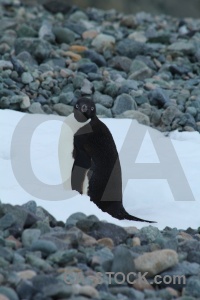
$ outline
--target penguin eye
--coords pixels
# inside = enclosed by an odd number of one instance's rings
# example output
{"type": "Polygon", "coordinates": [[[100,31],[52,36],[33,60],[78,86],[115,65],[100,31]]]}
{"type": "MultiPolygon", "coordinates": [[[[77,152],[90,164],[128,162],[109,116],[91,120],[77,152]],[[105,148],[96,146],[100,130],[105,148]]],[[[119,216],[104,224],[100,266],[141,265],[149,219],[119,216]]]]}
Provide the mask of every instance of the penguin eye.
{"type": "Polygon", "coordinates": [[[78,109],[79,107],[78,103],[77,105],[76,103],[75,108],[78,109]]]}
{"type": "Polygon", "coordinates": [[[94,109],[94,107],[91,107],[92,112],[94,109]]]}

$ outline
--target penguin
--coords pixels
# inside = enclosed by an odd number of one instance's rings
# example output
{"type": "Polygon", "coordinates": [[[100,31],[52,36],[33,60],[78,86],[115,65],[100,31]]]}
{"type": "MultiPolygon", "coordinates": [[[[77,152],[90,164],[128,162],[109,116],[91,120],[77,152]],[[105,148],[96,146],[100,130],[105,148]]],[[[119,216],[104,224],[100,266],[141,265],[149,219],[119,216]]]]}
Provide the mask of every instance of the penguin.
{"type": "Polygon", "coordinates": [[[90,198],[90,201],[94,202],[103,212],[106,212],[116,219],[123,220],[141,221],[142,222],[155,223],[155,222],[142,219],[131,215],[124,209],[122,201],[122,175],[119,157],[115,143],[111,133],[105,124],[97,118],[95,105],[93,101],[85,97],[83,97],[78,100],[74,106],[74,117],[78,122],[82,123],[89,120],[89,123],[87,123],[78,129],[74,136],[74,147],[72,155],[74,159],[71,176],[71,184],[72,190],[75,190],[82,194],[84,193],[84,183],[88,181],[88,187],[86,193],[90,198]]]}

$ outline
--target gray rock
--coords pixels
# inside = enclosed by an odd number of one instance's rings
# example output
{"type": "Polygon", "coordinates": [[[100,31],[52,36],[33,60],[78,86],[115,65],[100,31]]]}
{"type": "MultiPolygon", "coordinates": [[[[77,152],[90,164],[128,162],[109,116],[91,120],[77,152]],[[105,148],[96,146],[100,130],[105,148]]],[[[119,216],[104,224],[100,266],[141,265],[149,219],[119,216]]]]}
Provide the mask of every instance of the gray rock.
{"type": "Polygon", "coordinates": [[[28,280],[24,280],[20,282],[17,287],[17,294],[19,295],[20,299],[25,299],[29,300],[33,297],[32,296],[35,292],[35,290],[33,286],[32,282],[31,282],[28,280]]]}
{"type": "Polygon", "coordinates": [[[75,257],[77,254],[77,250],[73,249],[68,249],[70,250],[63,250],[65,251],[60,250],[55,252],[55,253],[48,256],[48,260],[59,265],[60,266],[72,265],[72,264],[76,263],[76,261],[75,257]]]}
{"type": "Polygon", "coordinates": [[[12,71],[13,67],[13,64],[9,61],[4,60],[0,60],[0,70],[11,69],[12,71]]]}
{"type": "Polygon", "coordinates": [[[56,112],[60,115],[62,116],[66,116],[70,115],[73,111],[73,107],[62,103],[57,103],[59,104],[54,104],[53,109],[56,112]]]}
{"type": "Polygon", "coordinates": [[[0,219],[0,230],[4,230],[10,227],[14,224],[15,224],[16,220],[15,216],[13,214],[9,213],[6,214],[2,217],[0,219]]]}
{"type": "Polygon", "coordinates": [[[93,84],[88,80],[85,78],[83,81],[83,86],[81,88],[81,93],[87,95],[91,95],[92,93],[93,84]]]}
{"type": "Polygon", "coordinates": [[[24,257],[17,253],[14,253],[13,258],[13,264],[17,264],[15,265],[19,264],[20,265],[25,263],[25,261],[24,257]]]}
{"type": "Polygon", "coordinates": [[[98,52],[102,52],[108,49],[112,49],[114,47],[115,43],[115,38],[113,36],[100,33],[100,34],[95,37],[92,42],[92,46],[94,46],[94,47],[98,52]]]}
{"type": "Polygon", "coordinates": [[[170,102],[168,101],[170,101],[168,96],[164,90],[160,88],[154,90],[149,92],[148,95],[149,100],[151,105],[155,105],[159,107],[160,108],[164,106],[170,102]]]}
{"type": "Polygon", "coordinates": [[[55,36],[52,31],[52,25],[49,21],[45,20],[44,20],[41,27],[40,26],[39,33],[39,38],[46,40],[51,43],[54,43],[55,41],[55,36]]]}
{"type": "Polygon", "coordinates": [[[61,93],[59,97],[59,102],[65,104],[71,104],[72,100],[73,102],[74,97],[74,93],[73,92],[69,92],[67,93],[61,93]]]}
{"type": "Polygon", "coordinates": [[[125,56],[114,56],[116,57],[112,58],[110,62],[109,63],[109,64],[111,67],[121,71],[125,71],[127,74],[130,70],[130,67],[132,62],[133,61],[125,56]]]}
{"type": "Polygon", "coordinates": [[[167,107],[164,111],[161,117],[161,120],[163,124],[167,125],[171,125],[173,120],[180,115],[181,115],[181,113],[176,106],[172,105],[171,105],[167,107]]]}
{"type": "Polygon", "coordinates": [[[13,253],[9,248],[1,247],[0,245],[0,257],[4,259],[9,262],[12,262],[13,257],[13,253]]]}
{"type": "Polygon", "coordinates": [[[24,74],[23,72],[21,77],[22,83],[27,84],[31,83],[34,79],[33,79],[32,75],[28,72],[24,72],[24,74]]]}
{"type": "Polygon", "coordinates": [[[133,40],[129,39],[124,39],[124,40],[119,42],[116,47],[116,50],[119,54],[133,59],[134,58],[138,55],[142,55],[147,53],[148,49],[145,43],[137,42],[133,40]]]}
{"type": "Polygon", "coordinates": [[[170,275],[170,276],[177,275],[183,275],[187,277],[194,275],[198,275],[200,270],[200,265],[197,263],[196,262],[192,263],[187,261],[184,261],[179,263],[171,269],[161,273],[163,275],[161,276],[170,275]]]}
{"type": "Polygon", "coordinates": [[[114,82],[110,82],[109,84],[108,82],[105,88],[105,92],[104,90],[105,94],[106,94],[112,97],[113,99],[116,95],[117,97],[118,89],[119,91],[119,86],[114,82]]]}
{"type": "Polygon", "coordinates": [[[38,38],[17,38],[15,42],[15,52],[17,56],[20,53],[25,51],[30,53],[32,55],[38,60],[43,60],[49,57],[50,53],[52,49],[51,45],[46,41],[38,38]]]}
{"type": "Polygon", "coordinates": [[[77,221],[82,220],[86,218],[86,215],[85,214],[80,212],[80,213],[78,212],[76,213],[75,213],[69,216],[66,222],[66,226],[71,225],[76,225],[77,221]]]}
{"type": "Polygon", "coordinates": [[[78,67],[78,71],[84,73],[88,74],[89,73],[97,73],[98,70],[98,66],[94,63],[87,62],[85,63],[81,63],[78,67]]]}
{"type": "Polygon", "coordinates": [[[106,65],[106,61],[104,57],[102,57],[104,56],[100,54],[93,50],[87,50],[84,52],[84,56],[87,58],[89,58],[89,59],[100,67],[104,66],[106,65]]]}
{"type": "Polygon", "coordinates": [[[73,13],[69,16],[69,20],[72,22],[80,22],[80,20],[88,20],[88,16],[82,11],[78,10],[77,11],[73,13]]]}
{"type": "Polygon", "coordinates": [[[53,242],[45,240],[35,240],[37,241],[33,241],[31,246],[31,250],[34,251],[41,251],[43,255],[47,256],[48,255],[53,253],[57,251],[57,247],[56,246],[53,242]]]}
{"type": "Polygon", "coordinates": [[[143,62],[139,60],[135,59],[132,63],[130,67],[129,79],[139,80],[143,80],[152,76],[152,70],[143,62]]]}
{"type": "Polygon", "coordinates": [[[121,83],[122,87],[126,87],[127,88],[129,92],[133,90],[136,90],[137,92],[138,88],[138,82],[135,80],[128,79],[126,80],[125,80],[121,83]]]}
{"type": "Polygon", "coordinates": [[[26,68],[31,70],[35,70],[35,69],[38,65],[37,61],[36,61],[30,53],[24,50],[25,51],[20,52],[16,57],[20,62],[22,65],[22,67],[25,67],[26,65],[26,68]]]}
{"type": "Polygon", "coordinates": [[[143,95],[145,94],[138,96],[137,96],[134,98],[137,104],[137,105],[141,105],[145,103],[148,103],[148,99],[147,95],[143,95]]]}
{"type": "Polygon", "coordinates": [[[22,38],[25,37],[32,38],[37,37],[37,32],[31,27],[25,24],[23,24],[17,29],[17,33],[18,37],[22,38]]]}
{"type": "Polygon", "coordinates": [[[23,207],[23,208],[30,212],[34,214],[36,213],[37,204],[36,203],[34,200],[31,200],[21,206],[23,207]]]}
{"type": "MultiPolygon", "coordinates": [[[[138,291],[133,288],[122,286],[119,286],[115,287],[110,287],[109,290],[113,295],[115,295],[116,298],[118,294],[120,294],[120,298],[121,297],[125,295],[126,299],[128,298],[129,299],[133,299],[142,300],[145,298],[144,294],[140,291],[138,291]]],[[[153,299],[159,300],[161,299],[157,299],[155,298],[153,299]]]]}
{"type": "Polygon", "coordinates": [[[67,286],[64,282],[58,282],[60,283],[49,285],[51,286],[45,287],[43,289],[43,294],[46,300],[48,298],[46,297],[51,297],[52,300],[52,297],[56,299],[56,298],[59,299],[65,298],[65,299],[69,297],[72,293],[72,288],[71,286],[67,286]]]}
{"type": "Polygon", "coordinates": [[[114,102],[114,107],[113,105],[112,111],[113,115],[119,115],[128,110],[137,110],[137,105],[135,101],[130,95],[126,94],[122,94],[118,96],[114,102]]]}
{"type": "Polygon", "coordinates": [[[194,262],[200,264],[200,253],[197,251],[189,251],[187,258],[188,261],[190,262],[194,262]]]}
{"type": "Polygon", "coordinates": [[[141,227],[140,233],[143,239],[149,243],[155,242],[156,239],[161,238],[162,238],[162,235],[157,227],[156,227],[149,225],[150,226],[146,226],[142,228],[141,227]]]}
{"type": "Polygon", "coordinates": [[[150,125],[150,121],[148,116],[144,114],[139,111],[129,110],[125,111],[125,112],[121,114],[116,116],[118,118],[128,118],[137,120],[140,123],[148,126],[150,125]]]}
{"type": "Polygon", "coordinates": [[[189,106],[186,108],[186,113],[188,113],[192,115],[194,118],[197,114],[197,109],[195,107],[189,106]]]}
{"type": "Polygon", "coordinates": [[[4,295],[10,300],[19,300],[19,298],[15,291],[13,291],[15,290],[9,287],[0,287],[0,294],[4,295]]]}
{"type": "Polygon", "coordinates": [[[57,42],[61,44],[62,43],[70,44],[71,43],[75,40],[76,34],[74,32],[67,28],[59,27],[54,27],[53,30],[53,32],[55,35],[57,42]]]}
{"type": "Polygon", "coordinates": [[[185,296],[191,296],[197,298],[199,297],[200,293],[200,277],[198,276],[191,276],[187,281],[184,293],[185,296]]]}
{"type": "Polygon", "coordinates": [[[112,116],[112,114],[111,109],[109,109],[98,103],[96,105],[96,111],[97,115],[102,115],[106,117],[111,118],[112,116]]]}
{"type": "Polygon", "coordinates": [[[48,262],[47,261],[47,260],[42,259],[31,253],[30,253],[26,255],[26,262],[35,268],[45,272],[52,272],[52,268],[48,262]]]}
{"type": "Polygon", "coordinates": [[[33,243],[34,242],[38,240],[41,234],[41,231],[38,229],[25,229],[22,234],[22,243],[24,247],[30,247],[33,243]]]}
{"type": "Polygon", "coordinates": [[[179,52],[185,55],[187,55],[194,54],[196,49],[195,50],[195,46],[193,42],[191,40],[191,42],[183,40],[184,41],[178,41],[172,44],[168,47],[168,51],[169,50],[176,53],[179,52]]]}
{"type": "Polygon", "coordinates": [[[113,103],[113,98],[111,96],[102,94],[99,92],[95,92],[93,96],[93,99],[95,103],[99,103],[104,106],[108,108],[112,107],[113,103]]]}
{"type": "Polygon", "coordinates": [[[83,75],[77,74],[73,80],[73,83],[74,89],[81,89],[82,85],[83,87],[85,77],[83,75]]]}
{"type": "Polygon", "coordinates": [[[85,228],[81,226],[80,228],[79,224],[81,224],[79,222],[75,225],[79,228],[96,239],[98,240],[99,239],[107,237],[112,239],[114,241],[115,245],[117,245],[124,242],[128,237],[128,235],[124,228],[118,226],[110,223],[106,223],[98,221],[99,222],[90,222],[90,226],[87,227],[87,230],[85,230],[85,228]]]}
{"type": "Polygon", "coordinates": [[[56,2],[51,0],[44,0],[42,3],[42,4],[45,8],[47,10],[51,12],[56,14],[57,13],[64,13],[62,14],[68,13],[71,8],[71,6],[69,2],[66,2],[62,0],[57,0],[56,2]]]}
{"type": "Polygon", "coordinates": [[[97,256],[99,260],[100,264],[104,264],[109,261],[113,260],[114,255],[113,254],[110,249],[109,249],[106,247],[105,247],[101,249],[96,251],[95,254],[95,256],[97,256]]]}
{"type": "Polygon", "coordinates": [[[35,114],[44,114],[44,112],[40,103],[39,102],[35,102],[33,103],[32,103],[28,109],[29,112],[35,114]]]}
{"type": "MultiPolygon", "coordinates": [[[[120,272],[124,274],[127,278],[128,273],[135,272],[135,267],[133,262],[133,258],[130,251],[126,248],[124,246],[120,245],[121,246],[117,246],[114,251],[114,258],[112,263],[111,272],[117,273],[120,272]]],[[[132,275],[132,279],[130,275],[129,281],[133,281],[135,279],[132,275]]],[[[120,281],[120,276],[118,276],[118,280],[120,281]]]]}
{"type": "Polygon", "coordinates": [[[93,80],[93,87],[95,91],[102,92],[104,90],[105,86],[104,82],[95,80],[94,82],[93,80]]]}

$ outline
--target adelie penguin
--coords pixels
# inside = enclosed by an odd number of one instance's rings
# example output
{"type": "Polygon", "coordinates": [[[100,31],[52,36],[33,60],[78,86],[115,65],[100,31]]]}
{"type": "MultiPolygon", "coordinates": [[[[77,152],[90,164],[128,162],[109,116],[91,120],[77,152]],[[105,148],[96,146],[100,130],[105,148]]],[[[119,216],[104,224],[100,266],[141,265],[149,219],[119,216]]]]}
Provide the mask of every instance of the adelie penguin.
{"type": "Polygon", "coordinates": [[[95,204],[103,211],[120,220],[128,220],[154,223],[154,222],[135,217],[126,212],[122,203],[122,179],[121,168],[118,154],[114,140],[109,130],[105,124],[98,119],[94,102],[87,98],[83,97],[78,100],[74,107],[74,116],[77,121],[81,123],[90,120],[89,123],[83,125],[74,135],[74,148],[73,153],[74,163],[72,168],[71,181],[72,190],[75,190],[82,194],[84,193],[85,183],[88,182],[88,185],[86,193],[95,204]]]}

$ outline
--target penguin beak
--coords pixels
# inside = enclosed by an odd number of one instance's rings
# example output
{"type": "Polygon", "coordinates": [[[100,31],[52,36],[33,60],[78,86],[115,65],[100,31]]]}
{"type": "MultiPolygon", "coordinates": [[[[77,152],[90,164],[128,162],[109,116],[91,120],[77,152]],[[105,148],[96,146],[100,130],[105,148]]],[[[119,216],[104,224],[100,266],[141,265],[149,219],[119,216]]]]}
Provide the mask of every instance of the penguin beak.
{"type": "Polygon", "coordinates": [[[83,104],[85,105],[82,105],[81,110],[82,113],[85,113],[88,109],[87,105],[83,104]]]}

